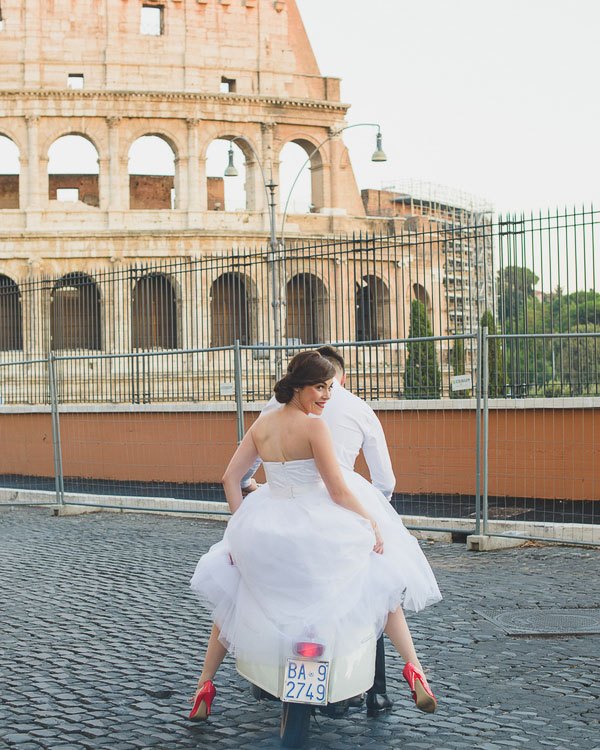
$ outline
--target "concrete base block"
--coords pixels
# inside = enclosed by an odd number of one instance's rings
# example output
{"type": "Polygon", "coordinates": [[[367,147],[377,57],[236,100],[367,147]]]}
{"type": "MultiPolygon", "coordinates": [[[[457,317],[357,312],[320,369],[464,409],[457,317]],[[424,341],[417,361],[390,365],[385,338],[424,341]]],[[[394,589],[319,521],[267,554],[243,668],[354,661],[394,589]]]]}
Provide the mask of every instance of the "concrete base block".
{"type": "Polygon", "coordinates": [[[52,515],[56,517],[71,516],[88,513],[101,512],[104,508],[85,506],[87,505],[72,505],[67,505],[59,506],[52,509],[52,515]]]}
{"type": "Polygon", "coordinates": [[[69,516],[95,512],[109,512],[128,513],[145,512],[164,513],[181,517],[195,516],[207,520],[225,522],[230,518],[229,508],[226,502],[184,500],[172,498],[162,498],[138,496],[118,496],[65,492],[65,505],[61,506],[55,505],[56,493],[48,491],[37,491],[14,489],[0,489],[0,507],[4,504],[14,506],[50,506],[53,516],[69,516]]]}
{"type": "Polygon", "coordinates": [[[517,547],[521,546],[526,543],[526,540],[519,538],[513,538],[505,536],[501,537],[497,536],[479,535],[469,535],[466,539],[466,544],[467,550],[474,551],[489,551],[517,547]]]}
{"type": "Polygon", "coordinates": [[[56,494],[54,491],[32,490],[24,490],[17,488],[2,488],[0,491],[0,504],[17,505],[54,505],[56,502],[56,494]]]}
{"type": "Polygon", "coordinates": [[[420,540],[446,542],[452,542],[452,533],[443,531],[425,531],[413,529],[409,529],[410,533],[416,538],[420,540]]]}

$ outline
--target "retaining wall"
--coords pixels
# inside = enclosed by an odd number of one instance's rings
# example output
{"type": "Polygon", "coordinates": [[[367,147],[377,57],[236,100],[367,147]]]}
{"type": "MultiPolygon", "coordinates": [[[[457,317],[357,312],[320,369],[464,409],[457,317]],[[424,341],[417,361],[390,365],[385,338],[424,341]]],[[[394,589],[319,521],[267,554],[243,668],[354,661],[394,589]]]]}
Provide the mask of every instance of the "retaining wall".
{"type": "MultiPolygon", "coordinates": [[[[60,423],[64,476],[123,481],[200,483],[218,482],[236,444],[236,416],[234,403],[136,406],[66,406],[61,408],[60,423]]],[[[600,500],[600,398],[490,400],[489,421],[489,494],[508,497],[573,500],[600,500]]],[[[461,401],[373,402],[385,430],[397,479],[396,492],[405,494],[475,495],[476,415],[473,399],[461,401]]],[[[23,407],[1,406],[0,411],[0,475],[53,476],[54,468],[50,407],[23,407]]],[[[260,405],[251,405],[245,413],[246,430],[256,417],[260,405]]],[[[361,456],[356,468],[369,476],[361,456]]]]}

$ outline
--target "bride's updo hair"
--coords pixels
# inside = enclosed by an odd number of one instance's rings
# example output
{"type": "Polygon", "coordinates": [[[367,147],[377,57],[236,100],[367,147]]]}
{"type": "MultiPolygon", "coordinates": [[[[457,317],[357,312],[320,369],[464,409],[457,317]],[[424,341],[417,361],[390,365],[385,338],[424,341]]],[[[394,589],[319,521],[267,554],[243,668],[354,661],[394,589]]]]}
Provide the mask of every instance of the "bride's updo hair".
{"type": "Polygon", "coordinates": [[[334,377],[335,369],[333,365],[316,351],[306,351],[295,355],[289,363],[286,375],[274,385],[275,398],[280,403],[286,404],[292,400],[295,388],[301,388],[307,385],[313,385],[324,382],[334,377]]]}

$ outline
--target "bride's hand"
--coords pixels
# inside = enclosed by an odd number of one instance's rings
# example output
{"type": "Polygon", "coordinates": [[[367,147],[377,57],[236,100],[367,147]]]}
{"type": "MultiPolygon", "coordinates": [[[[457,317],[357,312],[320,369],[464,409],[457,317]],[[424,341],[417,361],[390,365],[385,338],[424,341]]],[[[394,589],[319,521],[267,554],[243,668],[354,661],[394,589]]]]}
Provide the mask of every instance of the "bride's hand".
{"type": "Polygon", "coordinates": [[[378,554],[382,554],[384,549],[384,543],[376,523],[372,522],[373,531],[375,532],[376,542],[372,550],[378,554]]]}

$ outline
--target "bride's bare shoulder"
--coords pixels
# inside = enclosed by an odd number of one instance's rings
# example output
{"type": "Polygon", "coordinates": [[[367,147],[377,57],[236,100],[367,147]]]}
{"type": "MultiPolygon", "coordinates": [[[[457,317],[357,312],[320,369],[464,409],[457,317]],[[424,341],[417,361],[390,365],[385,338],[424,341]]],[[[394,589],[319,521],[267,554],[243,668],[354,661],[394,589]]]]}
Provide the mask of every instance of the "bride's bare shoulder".
{"type": "Polygon", "coordinates": [[[275,425],[281,423],[282,417],[285,422],[286,415],[283,408],[277,408],[261,415],[253,424],[252,429],[255,433],[268,432],[273,429],[275,425]]]}
{"type": "Polygon", "coordinates": [[[270,431],[275,425],[284,427],[293,425],[293,429],[295,430],[312,421],[308,416],[296,409],[279,408],[262,415],[254,424],[254,428],[264,431],[270,431]]]}
{"type": "Polygon", "coordinates": [[[260,415],[259,419],[254,423],[255,426],[272,424],[274,422],[279,420],[282,414],[283,410],[282,408],[278,408],[270,411],[266,413],[260,415]]]}
{"type": "Polygon", "coordinates": [[[311,438],[320,438],[327,439],[331,435],[329,427],[325,421],[321,418],[309,418],[307,426],[310,432],[311,438]]]}

